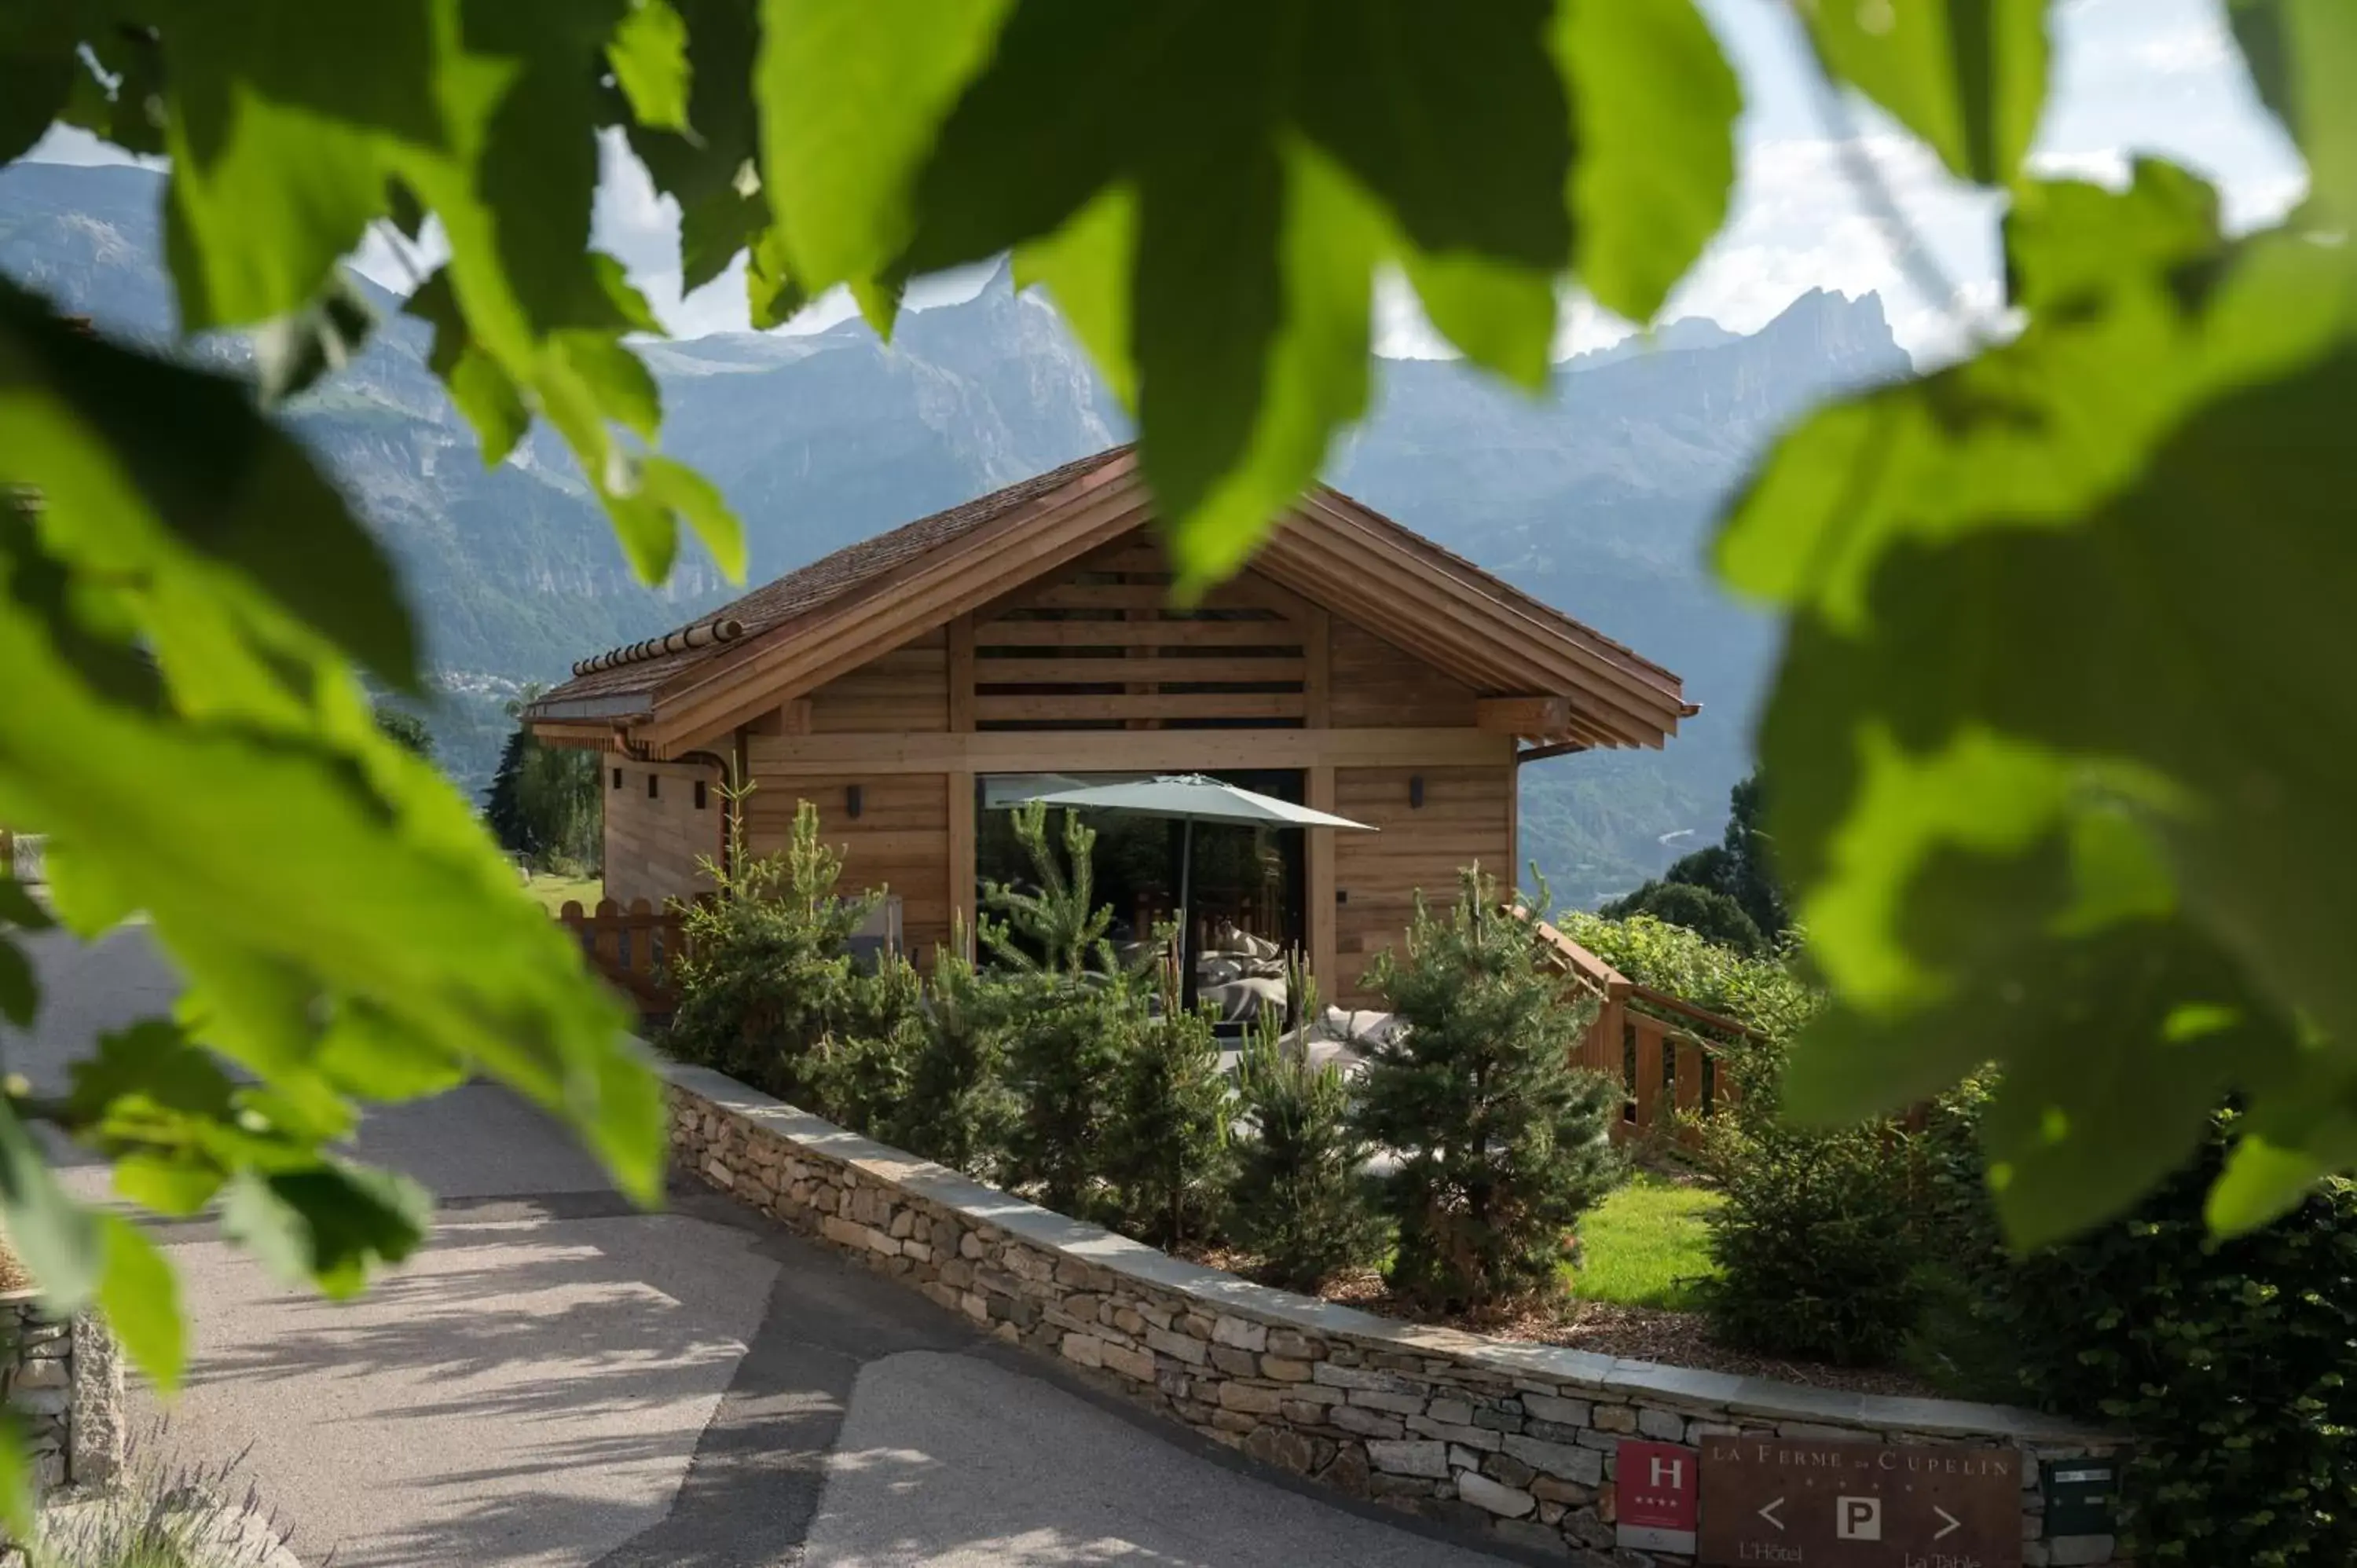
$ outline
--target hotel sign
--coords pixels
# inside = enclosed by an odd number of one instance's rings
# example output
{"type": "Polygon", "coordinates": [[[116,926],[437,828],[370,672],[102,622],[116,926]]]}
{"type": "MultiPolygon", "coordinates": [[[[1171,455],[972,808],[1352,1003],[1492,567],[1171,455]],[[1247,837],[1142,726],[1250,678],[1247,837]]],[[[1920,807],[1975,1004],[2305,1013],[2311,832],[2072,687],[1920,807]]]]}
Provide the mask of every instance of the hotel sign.
{"type": "Polygon", "coordinates": [[[1691,1553],[1695,1551],[1699,1486],[1698,1454],[1692,1448],[1655,1442],[1624,1440],[1618,1444],[1614,1472],[1617,1545],[1634,1549],[1691,1553]]]}
{"type": "Polygon", "coordinates": [[[1904,1445],[1714,1436],[1702,1443],[1699,1561],[1709,1565],[1792,1565],[1795,1568],[2021,1568],[2023,1472],[2018,1449],[1904,1445]]]}

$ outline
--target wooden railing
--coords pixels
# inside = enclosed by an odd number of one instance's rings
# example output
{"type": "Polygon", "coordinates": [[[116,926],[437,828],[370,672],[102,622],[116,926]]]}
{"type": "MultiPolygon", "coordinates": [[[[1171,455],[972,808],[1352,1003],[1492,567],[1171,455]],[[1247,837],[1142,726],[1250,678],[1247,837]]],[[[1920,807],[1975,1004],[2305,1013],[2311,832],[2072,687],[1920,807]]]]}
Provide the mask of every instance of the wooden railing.
{"type": "Polygon", "coordinates": [[[1575,1052],[1576,1061],[1622,1083],[1625,1092],[1622,1116],[1613,1128],[1615,1140],[1668,1138],[1689,1149],[1701,1142],[1699,1122],[1732,1110],[1738,1093],[1733,1074],[1726,1069],[1725,1055],[1763,1036],[1741,1023],[1628,979],[1599,957],[1543,921],[1535,927],[1553,961],[1575,988],[1598,1000],[1599,1012],[1575,1052]]]}
{"type": "Polygon", "coordinates": [[[663,969],[683,941],[683,920],[677,906],[668,904],[659,910],[645,898],[638,898],[626,908],[610,899],[600,899],[594,913],[586,913],[578,901],[566,901],[558,914],[557,920],[576,937],[592,969],[634,1001],[646,1019],[668,1018],[676,1000],[665,983],[663,969]]]}

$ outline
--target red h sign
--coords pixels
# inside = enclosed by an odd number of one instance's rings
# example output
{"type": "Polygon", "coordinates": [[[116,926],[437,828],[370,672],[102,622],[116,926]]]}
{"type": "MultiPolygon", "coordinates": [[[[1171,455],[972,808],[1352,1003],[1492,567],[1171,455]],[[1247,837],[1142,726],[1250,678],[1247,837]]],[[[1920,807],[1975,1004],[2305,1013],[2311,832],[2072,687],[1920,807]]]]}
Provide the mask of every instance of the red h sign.
{"type": "Polygon", "coordinates": [[[1681,1445],[1626,1440],[1618,1445],[1615,1471],[1615,1497],[1618,1544],[1626,1547],[1691,1553],[1695,1550],[1698,1490],[1698,1454],[1681,1445]]]}

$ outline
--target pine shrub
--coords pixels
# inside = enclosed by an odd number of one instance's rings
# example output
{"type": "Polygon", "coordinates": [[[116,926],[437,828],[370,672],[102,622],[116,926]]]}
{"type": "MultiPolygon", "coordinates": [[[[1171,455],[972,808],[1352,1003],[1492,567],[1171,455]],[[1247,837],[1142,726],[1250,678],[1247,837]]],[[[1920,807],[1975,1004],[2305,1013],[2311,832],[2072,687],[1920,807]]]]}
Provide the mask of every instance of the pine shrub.
{"type": "Polygon", "coordinates": [[[1621,1094],[1617,1084],[1571,1065],[1572,1049],[1594,1014],[1594,1003],[1576,1003],[1543,960],[1532,916],[1506,908],[1500,889],[1475,866],[1464,870],[1454,908],[1437,915],[1418,896],[1405,955],[1379,954],[1371,977],[1401,1026],[1369,1056],[1357,1124],[1362,1135],[1396,1155],[1398,1165],[1382,1186],[1383,1207],[1398,1233],[1389,1283],[1405,1297],[1440,1310],[1467,1310],[1560,1290],[1559,1265],[1573,1259],[1577,1217],[1602,1198],[1622,1174],[1607,1136],[1621,1094]]]}
{"type": "MultiPolygon", "coordinates": [[[[1373,1147],[1354,1123],[1351,1089],[1334,1064],[1312,1065],[1304,1054],[1286,1048],[1281,1020],[1265,1013],[1243,1048],[1238,1076],[1245,1129],[1238,1139],[1229,1219],[1237,1242],[1261,1257],[1271,1283],[1311,1294],[1345,1269],[1372,1263],[1382,1256],[1386,1235],[1365,1169],[1373,1147]]],[[[1317,1015],[1316,998],[1302,977],[1295,978],[1305,1017],[1317,1015]]]]}
{"type": "MultiPolygon", "coordinates": [[[[811,1053],[842,1024],[851,998],[854,967],[847,944],[880,900],[881,894],[838,895],[841,857],[820,841],[817,810],[807,800],[799,803],[791,839],[783,854],[757,857],[747,854],[740,827],[733,827],[727,863],[704,862],[716,895],[686,907],[683,948],[667,967],[678,1001],[664,1043],[673,1055],[725,1071],[787,1100],[808,1103],[813,1095],[805,1067],[811,1053]]],[[[750,789],[727,791],[733,808],[750,789]]],[[[742,811],[730,810],[731,823],[741,822],[742,811]]]]}
{"type": "Polygon", "coordinates": [[[1891,1168],[1905,1158],[1867,1129],[1829,1133],[1767,1127],[1748,1133],[1718,1134],[1717,1170],[1726,1202],[1709,1215],[1711,1253],[1717,1272],[1702,1285],[1702,1301],[1717,1337],[1728,1344],[1777,1355],[1847,1365],[1884,1364],[1893,1359],[1914,1329],[1924,1301],[1922,1258],[1903,1187],[1891,1168]]]}
{"type": "Polygon", "coordinates": [[[1081,1218],[1104,1210],[1105,1137],[1120,1080],[1147,1013],[1136,977],[1122,970],[1105,937],[1112,913],[1094,905],[1091,866],[1095,836],[1074,813],[1065,812],[1060,853],[1049,842],[1046,811],[1035,803],[1015,813],[1014,832],[1032,864],[1037,891],[1026,892],[994,883],[984,890],[991,912],[978,923],[981,940],[995,961],[996,983],[1009,1024],[1006,1052],[1007,1079],[1017,1107],[1007,1129],[1005,1175],[1011,1184],[1034,1189],[1048,1207],[1081,1218]]]}
{"type": "Polygon", "coordinates": [[[981,1179],[994,1179],[1004,1158],[1013,1108],[1006,1080],[1006,1047],[1011,1011],[1002,987],[982,973],[967,957],[964,932],[960,929],[939,953],[920,1007],[906,1096],[888,1122],[892,1143],[981,1179]]]}
{"type": "Polygon", "coordinates": [[[1230,1155],[1228,1128],[1234,1112],[1232,1093],[1222,1069],[1220,1045],[1211,1019],[1204,1012],[1180,1009],[1175,972],[1164,973],[1159,1014],[1137,1020],[1132,1030],[1105,1142],[1105,1175],[1118,1197],[1125,1231],[1165,1248],[1215,1233],[1223,1207],[1230,1155]]]}

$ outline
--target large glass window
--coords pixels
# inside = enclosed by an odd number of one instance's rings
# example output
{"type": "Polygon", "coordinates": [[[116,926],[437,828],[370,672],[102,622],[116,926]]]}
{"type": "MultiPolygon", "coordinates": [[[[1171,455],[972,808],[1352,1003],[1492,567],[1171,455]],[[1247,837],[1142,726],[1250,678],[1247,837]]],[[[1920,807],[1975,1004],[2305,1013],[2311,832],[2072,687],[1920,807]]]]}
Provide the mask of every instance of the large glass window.
{"type": "MultiPolygon", "coordinates": [[[[1189,1002],[1206,1001],[1230,1024],[1241,1026],[1268,1007],[1287,1008],[1286,962],[1304,947],[1304,843],[1300,829],[1199,822],[1193,827],[1189,891],[1193,915],[1185,936],[1189,1002]]],[[[1093,860],[1096,897],[1114,911],[1112,938],[1125,952],[1139,953],[1160,924],[1178,921],[1184,824],[1177,821],[1125,812],[1088,811],[1082,818],[1098,834],[1093,860]]],[[[977,870],[980,880],[1027,887],[1033,871],[1012,830],[1011,809],[1025,800],[1062,790],[1148,779],[1151,773],[985,775],[977,779],[977,870]]],[[[1239,770],[1211,774],[1227,783],[1294,803],[1304,799],[1299,770],[1239,770]]]]}

